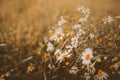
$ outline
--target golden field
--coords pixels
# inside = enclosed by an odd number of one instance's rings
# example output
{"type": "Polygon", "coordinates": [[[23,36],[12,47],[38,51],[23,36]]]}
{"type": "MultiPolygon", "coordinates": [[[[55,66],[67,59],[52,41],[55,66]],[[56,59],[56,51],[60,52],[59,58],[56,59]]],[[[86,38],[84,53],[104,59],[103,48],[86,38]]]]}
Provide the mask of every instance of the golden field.
{"type": "Polygon", "coordinates": [[[119,80],[120,70],[120,0],[0,0],[0,64],[0,80],[119,80]],[[69,44],[70,52],[68,53],[69,49],[66,48],[69,44]],[[85,22],[80,18],[85,18],[85,22]],[[73,29],[73,27],[77,27],[77,29],[73,29]],[[59,53],[58,55],[57,50],[59,53]]]}

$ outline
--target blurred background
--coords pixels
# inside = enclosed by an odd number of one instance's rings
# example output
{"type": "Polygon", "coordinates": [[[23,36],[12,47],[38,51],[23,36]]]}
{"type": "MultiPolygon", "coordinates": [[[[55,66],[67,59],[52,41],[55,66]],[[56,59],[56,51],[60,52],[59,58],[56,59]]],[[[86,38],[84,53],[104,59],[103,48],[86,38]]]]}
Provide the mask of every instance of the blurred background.
{"type": "Polygon", "coordinates": [[[16,41],[17,44],[19,44],[21,40],[30,40],[30,39],[34,40],[34,37],[42,37],[43,35],[42,33],[46,30],[48,26],[52,26],[51,22],[55,22],[58,20],[56,20],[59,16],[70,13],[72,14],[73,10],[74,12],[78,6],[84,6],[90,8],[91,10],[94,14],[95,15],[101,17],[99,16],[103,16],[107,14],[115,15],[116,16],[120,14],[120,0],[0,0],[0,42],[4,42],[8,40],[9,43],[9,40],[13,42],[16,41]]]}

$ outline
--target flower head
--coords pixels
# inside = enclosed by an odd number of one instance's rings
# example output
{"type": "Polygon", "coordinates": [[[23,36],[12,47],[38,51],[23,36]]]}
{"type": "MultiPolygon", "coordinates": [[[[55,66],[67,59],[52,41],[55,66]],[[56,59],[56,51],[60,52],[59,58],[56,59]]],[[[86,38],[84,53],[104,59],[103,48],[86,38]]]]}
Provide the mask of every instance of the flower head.
{"type": "Polygon", "coordinates": [[[50,39],[58,42],[63,39],[64,35],[64,32],[63,34],[62,28],[58,28],[57,30],[56,28],[54,35],[50,37],[50,39]]]}
{"type": "Polygon", "coordinates": [[[71,67],[71,69],[69,71],[70,74],[77,74],[78,70],[79,71],[78,67],[75,66],[71,67]]]}
{"type": "Polygon", "coordinates": [[[89,65],[91,62],[91,58],[93,58],[93,52],[91,48],[89,48],[85,49],[85,50],[82,54],[81,60],[82,58],[82,63],[85,65],[89,65]]]}
{"type": "Polygon", "coordinates": [[[106,18],[102,19],[102,20],[104,24],[109,23],[110,23],[114,20],[113,19],[110,15],[106,18]]]}
{"type": "Polygon", "coordinates": [[[61,18],[58,22],[58,26],[62,26],[63,24],[67,22],[63,17],[62,15],[61,18]]]}
{"type": "Polygon", "coordinates": [[[52,51],[54,49],[53,44],[49,42],[47,45],[47,51],[52,51]]]}
{"type": "Polygon", "coordinates": [[[76,48],[78,45],[78,38],[76,37],[75,37],[71,38],[72,43],[71,41],[71,43],[72,47],[76,48]]]}
{"type": "Polygon", "coordinates": [[[107,80],[108,76],[109,77],[107,73],[100,69],[99,71],[98,69],[98,74],[93,78],[96,80],[103,80],[103,79],[107,80]]]}

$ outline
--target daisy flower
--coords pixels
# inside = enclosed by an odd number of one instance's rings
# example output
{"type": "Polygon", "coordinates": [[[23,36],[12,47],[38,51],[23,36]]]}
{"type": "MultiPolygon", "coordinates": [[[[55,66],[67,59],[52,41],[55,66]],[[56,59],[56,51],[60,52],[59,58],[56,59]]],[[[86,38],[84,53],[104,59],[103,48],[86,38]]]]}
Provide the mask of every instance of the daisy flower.
{"type": "Polygon", "coordinates": [[[91,13],[89,8],[86,8],[82,10],[81,13],[86,16],[86,15],[90,15],[91,13]]]}
{"type": "Polygon", "coordinates": [[[72,53],[71,55],[68,51],[65,50],[62,55],[63,61],[66,57],[67,58],[71,57],[72,53]]]}
{"type": "Polygon", "coordinates": [[[94,65],[95,67],[95,63],[94,63],[87,65],[87,71],[92,74],[96,71],[94,65]]]}
{"type": "Polygon", "coordinates": [[[110,15],[106,18],[102,19],[102,20],[104,24],[109,23],[110,23],[114,20],[113,19],[110,15]]]}
{"type": "Polygon", "coordinates": [[[71,57],[72,54],[68,53],[70,52],[65,51],[62,53],[58,48],[55,53],[55,55],[57,59],[57,61],[61,62],[60,63],[67,58],[71,57]]]}
{"type": "Polygon", "coordinates": [[[85,73],[84,76],[84,77],[86,80],[90,80],[91,76],[90,77],[89,73],[85,73]]]}
{"type": "Polygon", "coordinates": [[[71,52],[73,48],[71,45],[67,45],[66,48],[68,52],[71,52]]]}
{"type": "Polygon", "coordinates": [[[67,22],[63,17],[62,15],[61,18],[58,22],[58,26],[62,26],[63,24],[67,22]]]}
{"type": "Polygon", "coordinates": [[[90,39],[96,38],[94,37],[96,36],[92,33],[89,34],[90,39]]]}
{"type": "Polygon", "coordinates": [[[47,46],[47,50],[48,52],[53,50],[54,48],[52,43],[50,42],[48,42],[47,46]]]}
{"type": "Polygon", "coordinates": [[[85,50],[82,54],[81,60],[82,58],[82,63],[85,65],[89,65],[91,62],[91,58],[93,58],[93,52],[91,48],[89,48],[85,49],[85,50]]]}
{"type": "Polygon", "coordinates": [[[76,30],[81,28],[81,25],[77,24],[75,25],[73,25],[72,29],[76,30]]]}
{"type": "Polygon", "coordinates": [[[118,71],[120,66],[120,61],[116,62],[113,66],[115,69],[116,70],[118,71]]]}
{"type": "Polygon", "coordinates": [[[76,37],[75,37],[71,38],[72,43],[71,41],[71,43],[72,47],[76,48],[78,45],[78,38],[76,37]]]}
{"type": "Polygon", "coordinates": [[[88,18],[87,17],[83,17],[79,19],[79,22],[84,23],[85,21],[86,23],[88,18]]]}
{"type": "Polygon", "coordinates": [[[58,28],[57,30],[56,28],[54,35],[50,37],[50,39],[58,42],[63,39],[63,38],[65,34],[63,32],[62,28],[58,28]]]}
{"type": "Polygon", "coordinates": [[[62,53],[60,49],[56,49],[55,53],[54,54],[56,57],[57,61],[61,61],[62,57],[62,53]]]}
{"type": "Polygon", "coordinates": [[[77,33],[77,37],[82,36],[80,35],[85,35],[86,33],[83,29],[79,29],[77,33]]]}
{"type": "Polygon", "coordinates": [[[70,74],[77,74],[78,70],[79,71],[78,67],[75,66],[71,67],[71,69],[69,71],[70,74]]]}
{"type": "Polygon", "coordinates": [[[108,76],[109,77],[107,73],[100,69],[98,72],[98,73],[94,78],[94,80],[105,80],[103,79],[107,80],[108,76]]]}

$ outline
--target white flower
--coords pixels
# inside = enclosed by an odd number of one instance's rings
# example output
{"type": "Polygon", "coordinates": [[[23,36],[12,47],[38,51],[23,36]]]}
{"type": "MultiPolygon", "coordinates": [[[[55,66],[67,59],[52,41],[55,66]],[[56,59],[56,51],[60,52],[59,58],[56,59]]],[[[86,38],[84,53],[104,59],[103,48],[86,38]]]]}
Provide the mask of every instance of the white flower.
{"type": "Polygon", "coordinates": [[[70,52],[64,51],[62,54],[61,51],[58,49],[57,49],[54,55],[56,56],[58,62],[59,60],[60,63],[67,58],[71,57],[72,54],[68,53],[70,52]]]}
{"type": "Polygon", "coordinates": [[[80,7],[80,5],[77,9],[77,11],[82,13],[84,16],[92,14],[91,13],[89,8],[87,8],[83,7],[85,6],[80,7]]]}
{"type": "Polygon", "coordinates": [[[54,35],[50,37],[50,39],[58,42],[63,39],[64,35],[65,35],[62,30],[62,28],[58,28],[57,30],[56,28],[54,35]]]}
{"type": "Polygon", "coordinates": [[[58,22],[58,26],[62,26],[63,24],[67,22],[63,17],[64,16],[61,16],[61,20],[59,21],[58,22]]]}
{"type": "Polygon", "coordinates": [[[55,53],[54,54],[56,57],[57,61],[60,61],[62,58],[62,54],[60,49],[56,49],[55,53]]]}
{"type": "Polygon", "coordinates": [[[89,8],[85,8],[87,9],[83,9],[81,12],[82,14],[86,16],[86,15],[90,15],[91,13],[89,8]]]}
{"type": "Polygon", "coordinates": [[[47,50],[48,52],[53,50],[54,49],[53,44],[49,42],[47,45],[47,50]]]}
{"type": "Polygon", "coordinates": [[[74,24],[72,28],[76,30],[81,28],[81,25],[77,24],[75,26],[74,24]]]}
{"type": "Polygon", "coordinates": [[[83,17],[79,19],[79,22],[83,23],[88,21],[86,20],[89,18],[83,17]]]}
{"type": "Polygon", "coordinates": [[[81,60],[82,58],[82,63],[85,65],[89,65],[91,62],[91,58],[93,58],[93,52],[91,48],[89,48],[85,49],[85,50],[82,54],[81,60]]]}
{"type": "Polygon", "coordinates": [[[116,70],[118,71],[120,66],[120,61],[116,62],[113,66],[115,69],[116,70]]]}
{"type": "Polygon", "coordinates": [[[79,29],[77,33],[77,37],[82,36],[80,35],[85,35],[86,33],[83,29],[79,29]]]}
{"type": "Polygon", "coordinates": [[[70,53],[72,51],[73,47],[71,45],[67,45],[69,46],[66,46],[67,51],[70,53]]]}
{"type": "Polygon", "coordinates": [[[78,67],[75,66],[71,67],[71,69],[69,71],[70,74],[77,74],[78,70],[79,71],[78,67]]]}
{"type": "Polygon", "coordinates": [[[94,65],[95,67],[95,63],[93,63],[88,65],[87,66],[87,71],[91,74],[92,74],[96,71],[94,65]]]}
{"type": "Polygon", "coordinates": [[[71,43],[72,47],[76,48],[78,45],[78,38],[76,37],[75,37],[71,38],[72,43],[71,41],[71,43]]]}
{"type": "Polygon", "coordinates": [[[103,79],[107,80],[108,76],[109,77],[107,73],[102,70],[99,70],[98,73],[94,78],[94,80],[105,80],[103,79]]]}
{"type": "Polygon", "coordinates": [[[85,73],[84,76],[86,80],[88,80],[92,77],[88,74],[90,73],[85,73]]]}
{"type": "Polygon", "coordinates": [[[92,33],[89,34],[90,39],[96,38],[94,37],[96,36],[92,33]]]}
{"type": "Polygon", "coordinates": [[[106,18],[102,19],[102,20],[104,24],[109,23],[110,23],[114,20],[113,19],[110,15],[106,18]]]}

